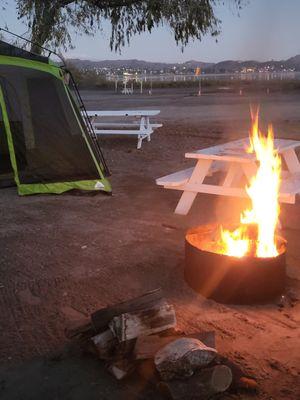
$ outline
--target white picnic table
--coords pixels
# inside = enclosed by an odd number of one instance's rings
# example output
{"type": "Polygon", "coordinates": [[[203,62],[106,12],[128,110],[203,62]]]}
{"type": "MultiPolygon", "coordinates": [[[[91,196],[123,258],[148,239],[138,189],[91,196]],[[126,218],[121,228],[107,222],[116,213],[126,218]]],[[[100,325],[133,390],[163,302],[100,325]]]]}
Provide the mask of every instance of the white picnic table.
{"type": "Polygon", "coordinates": [[[159,114],[161,110],[130,110],[98,111],[86,111],[96,134],[99,135],[132,135],[137,136],[138,141],[137,144],[137,149],[141,148],[143,139],[151,140],[151,135],[156,128],[162,127],[162,124],[154,123],[150,121],[150,118],[159,114]],[[110,118],[125,118],[126,121],[121,122],[119,121],[113,121],[105,122],[104,119],[110,118]]]}
{"type": "MultiPolygon", "coordinates": [[[[246,152],[246,148],[249,147],[249,139],[246,138],[191,152],[185,154],[186,158],[197,159],[196,166],[156,179],[156,184],[168,189],[182,190],[183,192],[175,210],[176,214],[186,215],[189,211],[198,193],[203,193],[239,197],[248,197],[245,187],[240,185],[242,176],[245,175],[248,184],[258,169],[255,154],[246,152]],[[224,171],[225,175],[219,184],[214,184],[204,182],[206,177],[218,171],[224,171]]],[[[294,204],[296,200],[296,194],[300,193],[300,163],[295,151],[296,147],[300,147],[300,141],[283,139],[274,139],[274,146],[285,162],[287,169],[283,170],[279,198],[280,202],[294,204]]]]}
{"type": "Polygon", "coordinates": [[[133,94],[133,90],[132,86],[131,88],[124,87],[121,92],[123,94],[133,94]]]}

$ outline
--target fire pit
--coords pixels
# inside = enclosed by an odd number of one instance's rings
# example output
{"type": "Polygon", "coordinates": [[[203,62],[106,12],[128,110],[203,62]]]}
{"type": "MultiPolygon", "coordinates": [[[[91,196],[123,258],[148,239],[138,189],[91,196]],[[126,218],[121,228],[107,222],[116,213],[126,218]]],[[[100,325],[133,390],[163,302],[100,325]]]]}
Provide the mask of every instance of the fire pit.
{"type": "Polygon", "coordinates": [[[280,206],[279,205],[279,191],[281,183],[281,159],[278,151],[274,146],[273,128],[269,126],[266,137],[260,132],[258,124],[258,109],[256,112],[252,112],[252,123],[250,135],[250,147],[244,151],[255,154],[256,158],[251,167],[252,171],[246,191],[251,201],[251,208],[245,210],[241,213],[239,224],[228,228],[219,224],[199,227],[188,232],[186,236],[186,254],[185,277],[190,286],[207,297],[225,303],[243,303],[266,302],[281,294],[284,288],[285,280],[285,257],[286,245],[285,240],[278,235],[280,206]]]}
{"type": "Polygon", "coordinates": [[[211,240],[218,225],[205,225],[188,231],[186,236],[185,245],[185,268],[184,273],[186,282],[196,291],[206,297],[222,303],[237,304],[266,303],[282,293],[285,286],[286,265],[285,256],[286,252],[285,241],[280,237],[276,238],[279,254],[274,257],[263,258],[253,256],[235,257],[217,253],[212,251],[212,244],[211,240]]]}

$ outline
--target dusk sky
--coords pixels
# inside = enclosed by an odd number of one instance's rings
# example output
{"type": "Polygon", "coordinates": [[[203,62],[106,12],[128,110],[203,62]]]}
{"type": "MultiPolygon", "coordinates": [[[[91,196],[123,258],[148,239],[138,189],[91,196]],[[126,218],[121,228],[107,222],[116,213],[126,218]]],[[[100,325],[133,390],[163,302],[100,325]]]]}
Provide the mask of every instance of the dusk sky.
{"type": "MultiPolygon", "coordinates": [[[[144,34],[133,38],[129,47],[124,48],[121,55],[110,51],[108,42],[109,42],[110,27],[107,23],[103,25],[103,32],[99,32],[94,38],[72,34],[75,49],[67,51],[67,56],[89,59],[126,59],[135,58],[149,61],[182,62],[192,59],[210,62],[216,62],[228,59],[240,60],[249,59],[261,60],[278,59],[285,59],[300,54],[300,25],[299,21],[300,13],[300,0],[250,0],[241,11],[239,17],[230,0],[226,6],[221,5],[216,9],[218,18],[222,19],[221,33],[216,44],[215,39],[208,36],[201,41],[194,42],[187,46],[183,53],[176,45],[171,33],[167,26],[154,30],[152,34],[144,34]]],[[[14,0],[8,0],[7,11],[1,11],[0,24],[3,28],[6,22],[11,31],[21,34],[26,31],[26,27],[17,21],[14,0]]]]}

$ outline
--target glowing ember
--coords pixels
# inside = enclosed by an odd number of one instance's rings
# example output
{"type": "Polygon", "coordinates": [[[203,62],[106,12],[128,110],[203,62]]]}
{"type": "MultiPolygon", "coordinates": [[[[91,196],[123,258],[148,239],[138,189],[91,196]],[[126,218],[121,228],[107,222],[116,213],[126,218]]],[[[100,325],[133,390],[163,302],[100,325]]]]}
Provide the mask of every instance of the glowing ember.
{"type": "Polygon", "coordinates": [[[250,134],[250,147],[246,150],[250,153],[255,153],[258,164],[258,168],[256,173],[246,190],[251,200],[252,208],[244,211],[240,217],[240,221],[241,225],[236,229],[232,231],[226,230],[221,227],[220,238],[217,245],[219,253],[237,257],[242,257],[248,255],[260,257],[276,257],[279,253],[276,244],[276,239],[275,234],[280,210],[278,202],[281,171],[281,161],[277,151],[274,147],[274,138],[272,126],[268,127],[267,136],[264,136],[259,129],[258,124],[258,110],[252,116],[252,128],[250,134]]]}

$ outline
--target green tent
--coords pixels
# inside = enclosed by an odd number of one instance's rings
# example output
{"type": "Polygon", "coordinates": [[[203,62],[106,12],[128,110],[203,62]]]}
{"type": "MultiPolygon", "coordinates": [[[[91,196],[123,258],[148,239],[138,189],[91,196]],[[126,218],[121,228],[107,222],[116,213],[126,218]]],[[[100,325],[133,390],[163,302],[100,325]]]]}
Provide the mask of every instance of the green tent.
{"type": "Polygon", "coordinates": [[[47,57],[37,55],[0,40],[0,187],[17,185],[19,195],[43,193],[62,193],[71,189],[112,191],[107,177],[108,170],[96,137],[90,124],[85,122],[83,117],[85,110],[78,92],[72,90],[72,79],[67,82],[68,73],[62,68],[55,64],[47,57]]]}

